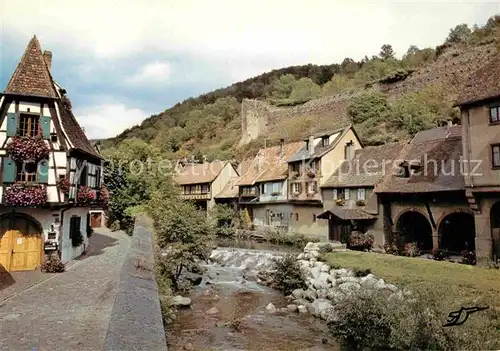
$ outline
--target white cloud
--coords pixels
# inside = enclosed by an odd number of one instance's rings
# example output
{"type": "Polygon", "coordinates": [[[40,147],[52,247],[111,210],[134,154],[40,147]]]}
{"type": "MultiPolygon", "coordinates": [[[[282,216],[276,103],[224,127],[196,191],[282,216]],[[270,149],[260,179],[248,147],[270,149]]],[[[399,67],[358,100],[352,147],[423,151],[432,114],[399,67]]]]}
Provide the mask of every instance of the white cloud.
{"type": "Polygon", "coordinates": [[[172,73],[172,65],[168,62],[151,62],[141,67],[137,73],[128,79],[130,83],[137,83],[141,84],[146,83],[159,83],[168,81],[172,73]]]}
{"type": "Polygon", "coordinates": [[[122,104],[103,104],[101,105],[94,105],[90,108],[78,109],[75,110],[75,115],[79,123],[84,130],[88,138],[93,139],[101,139],[115,136],[124,130],[140,123],[145,118],[152,114],[136,108],[130,108],[122,104]]]}

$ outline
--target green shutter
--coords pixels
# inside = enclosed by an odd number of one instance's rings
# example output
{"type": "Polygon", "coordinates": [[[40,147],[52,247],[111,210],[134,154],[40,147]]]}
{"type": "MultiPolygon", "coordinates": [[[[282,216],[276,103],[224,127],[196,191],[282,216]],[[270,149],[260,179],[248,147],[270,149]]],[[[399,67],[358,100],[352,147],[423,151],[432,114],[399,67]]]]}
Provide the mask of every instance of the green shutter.
{"type": "Polygon", "coordinates": [[[44,160],[38,163],[38,182],[44,184],[48,183],[48,176],[49,168],[48,161],[44,160]]]}
{"type": "Polygon", "coordinates": [[[17,134],[18,118],[17,114],[15,113],[7,113],[7,136],[9,137],[14,136],[17,134]]]}
{"type": "Polygon", "coordinates": [[[15,180],[15,175],[16,167],[15,162],[11,159],[7,157],[3,157],[3,182],[6,183],[13,183],[15,180]]]}
{"type": "Polygon", "coordinates": [[[44,139],[49,139],[50,137],[50,127],[51,117],[49,116],[42,116],[41,119],[42,130],[42,134],[44,139]]]}

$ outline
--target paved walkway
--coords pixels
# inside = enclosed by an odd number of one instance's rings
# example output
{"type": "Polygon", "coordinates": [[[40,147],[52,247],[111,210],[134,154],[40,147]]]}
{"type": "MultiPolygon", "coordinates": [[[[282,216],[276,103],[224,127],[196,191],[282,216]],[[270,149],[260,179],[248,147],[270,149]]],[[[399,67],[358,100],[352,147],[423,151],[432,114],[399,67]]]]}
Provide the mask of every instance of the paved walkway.
{"type": "Polygon", "coordinates": [[[121,269],[130,246],[130,238],[122,232],[110,232],[106,230],[97,230],[92,237],[88,256],[79,259],[66,272],[52,276],[0,303],[0,350],[103,350],[111,314],[119,287],[121,269]]]}

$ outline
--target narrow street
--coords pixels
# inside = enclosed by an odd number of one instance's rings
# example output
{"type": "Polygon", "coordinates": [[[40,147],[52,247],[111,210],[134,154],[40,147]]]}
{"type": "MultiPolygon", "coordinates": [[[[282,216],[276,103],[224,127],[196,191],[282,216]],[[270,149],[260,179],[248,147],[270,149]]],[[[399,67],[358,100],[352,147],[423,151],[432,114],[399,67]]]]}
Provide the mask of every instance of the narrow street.
{"type": "Polygon", "coordinates": [[[120,281],[120,272],[130,245],[130,238],[122,232],[111,232],[106,229],[98,229],[91,238],[88,255],[76,261],[66,272],[52,276],[38,284],[24,290],[0,303],[0,350],[90,350],[103,349],[106,335],[120,281]]]}

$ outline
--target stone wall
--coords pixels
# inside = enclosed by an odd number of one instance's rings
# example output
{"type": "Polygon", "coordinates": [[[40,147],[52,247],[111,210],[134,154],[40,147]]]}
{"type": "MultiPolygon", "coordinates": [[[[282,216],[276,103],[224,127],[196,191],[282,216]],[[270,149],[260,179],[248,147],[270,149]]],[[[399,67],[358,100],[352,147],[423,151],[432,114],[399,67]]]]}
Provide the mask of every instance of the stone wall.
{"type": "Polygon", "coordinates": [[[163,324],[157,285],[154,272],[154,260],[152,240],[152,233],[147,230],[144,220],[139,219],[136,223],[129,251],[122,268],[120,285],[113,309],[105,342],[107,350],[167,350],[167,346],[163,324]]]}
{"type": "Polygon", "coordinates": [[[311,100],[304,104],[291,107],[278,107],[272,106],[262,101],[243,99],[241,111],[242,135],[239,146],[243,145],[260,136],[265,136],[269,139],[277,139],[282,138],[290,140],[303,138],[312,133],[334,129],[347,122],[346,109],[351,99],[367,91],[378,90],[388,94],[390,98],[396,98],[404,94],[419,91],[429,85],[437,85],[443,88],[451,101],[455,99],[461,87],[468,75],[486,63],[497,51],[493,45],[485,45],[472,48],[452,48],[443,53],[435,62],[410,74],[406,79],[396,82],[384,84],[370,84],[335,95],[311,100]]]}

